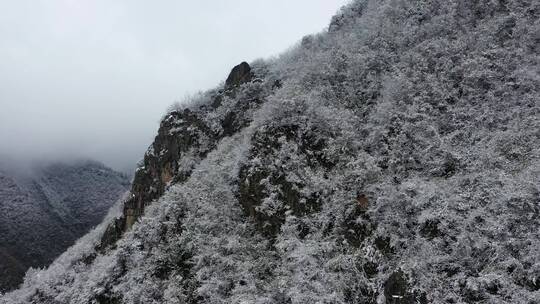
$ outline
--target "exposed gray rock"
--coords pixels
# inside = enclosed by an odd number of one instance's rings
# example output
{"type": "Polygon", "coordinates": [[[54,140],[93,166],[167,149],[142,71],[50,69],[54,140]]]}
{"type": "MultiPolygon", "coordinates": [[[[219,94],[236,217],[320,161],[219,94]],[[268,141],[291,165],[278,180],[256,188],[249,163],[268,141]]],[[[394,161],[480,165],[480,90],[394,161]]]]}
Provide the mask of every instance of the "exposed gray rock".
{"type": "MultiPolygon", "coordinates": [[[[211,95],[209,104],[203,104],[198,107],[174,110],[167,114],[162,121],[153,143],[146,153],[141,164],[136,170],[131,189],[131,196],[124,204],[122,217],[110,224],[102,239],[98,249],[102,252],[115,244],[125,231],[129,229],[144,212],[146,206],[163,194],[168,185],[185,181],[191,174],[192,168],[211,151],[215,148],[220,139],[234,134],[249,124],[249,111],[261,106],[266,93],[260,84],[255,84],[253,88],[243,91],[237,96],[236,91],[238,85],[249,82],[255,76],[248,63],[244,62],[233,68],[226,83],[227,90],[220,90],[211,95]],[[221,104],[224,99],[229,99],[234,95],[235,104],[221,104]],[[210,122],[208,117],[214,115],[222,115],[210,122]],[[219,128],[212,127],[211,123],[219,124],[219,128]]],[[[276,89],[272,86],[269,90],[276,89]]]]}
{"type": "Polygon", "coordinates": [[[253,72],[252,74],[251,68],[249,64],[245,62],[243,62],[233,68],[226,80],[225,85],[228,88],[234,87],[251,81],[253,77],[253,72]]]}

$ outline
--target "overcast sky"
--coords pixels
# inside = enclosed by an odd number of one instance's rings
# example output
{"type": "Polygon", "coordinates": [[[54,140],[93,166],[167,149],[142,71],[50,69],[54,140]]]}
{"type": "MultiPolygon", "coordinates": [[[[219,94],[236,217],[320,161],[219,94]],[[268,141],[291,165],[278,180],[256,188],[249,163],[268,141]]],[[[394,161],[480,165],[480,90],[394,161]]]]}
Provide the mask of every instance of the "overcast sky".
{"type": "Polygon", "coordinates": [[[25,160],[39,158],[93,158],[121,171],[133,168],[155,136],[160,118],[170,104],[181,100],[188,94],[214,87],[225,78],[232,67],[240,62],[277,55],[305,35],[323,30],[332,16],[348,0],[165,0],[153,1],[131,0],[0,0],[0,154],[25,160]]]}

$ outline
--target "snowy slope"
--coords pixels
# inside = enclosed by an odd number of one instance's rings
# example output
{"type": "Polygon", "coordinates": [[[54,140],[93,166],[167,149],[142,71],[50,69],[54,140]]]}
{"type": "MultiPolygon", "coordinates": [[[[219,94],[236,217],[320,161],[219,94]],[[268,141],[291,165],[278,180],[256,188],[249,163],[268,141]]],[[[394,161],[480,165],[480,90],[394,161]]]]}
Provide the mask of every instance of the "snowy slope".
{"type": "Polygon", "coordinates": [[[0,298],[0,303],[474,303],[540,303],[540,2],[532,0],[508,1],[430,0],[356,0],[334,17],[327,32],[309,36],[278,58],[235,67],[225,86],[195,97],[189,106],[174,108],[164,117],[156,140],[147,152],[119,218],[112,218],[60,257],[49,269],[28,274],[22,288],[0,298]]]}
{"type": "Polygon", "coordinates": [[[44,165],[33,170],[31,174],[19,174],[9,170],[0,174],[0,254],[2,258],[0,262],[0,288],[5,289],[16,287],[21,281],[28,267],[39,267],[46,266],[55,258],[73,244],[76,240],[102,221],[104,216],[113,204],[127,189],[128,182],[125,177],[98,163],[92,162],[82,162],[74,164],[60,164],[44,165]]]}

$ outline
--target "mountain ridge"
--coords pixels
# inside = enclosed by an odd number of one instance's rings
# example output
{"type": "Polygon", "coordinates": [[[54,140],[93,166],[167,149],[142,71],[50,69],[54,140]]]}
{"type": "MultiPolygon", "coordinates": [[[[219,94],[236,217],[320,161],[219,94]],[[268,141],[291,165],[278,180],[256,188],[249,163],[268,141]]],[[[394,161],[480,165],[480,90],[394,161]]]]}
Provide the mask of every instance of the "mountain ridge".
{"type": "Polygon", "coordinates": [[[82,161],[67,164],[61,163],[41,164],[21,173],[12,168],[0,173],[1,219],[1,253],[4,258],[0,264],[2,271],[1,287],[7,289],[16,287],[29,267],[45,267],[90,229],[101,221],[107,211],[126,189],[127,183],[125,177],[97,162],[89,161],[82,161]],[[98,193],[88,193],[93,191],[92,186],[99,188],[98,193]]]}
{"type": "Polygon", "coordinates": [[[252,75],[238,85],[219,87],[194,97],[188,105],[171,110],[162,121],[157,136],[135,176],[131,194],[119,208],[119,217],[111,216],[45,270],[29,273],[21,288],[0,298],[0,303],[399,303],[535,303],[540,300],[539,211],[540,142],[539,95],[540,5],[534,1],[361,1],[354,1],[332,19],[328,31],[304,37],[298,45],[277,58],[248,63],[252,75]]]}

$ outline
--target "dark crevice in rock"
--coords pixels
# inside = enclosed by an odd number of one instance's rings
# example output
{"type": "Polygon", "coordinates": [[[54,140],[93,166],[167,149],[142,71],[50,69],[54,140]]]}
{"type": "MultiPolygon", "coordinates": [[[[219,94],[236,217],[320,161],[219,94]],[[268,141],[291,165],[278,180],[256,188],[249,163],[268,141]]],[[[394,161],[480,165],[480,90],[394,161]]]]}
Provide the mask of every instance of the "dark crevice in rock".
{"type": "Polygon", "coordinates": [[[399,270],[390,275],[390,276],[386,281],[384,285],[384,289],[385,303],[390,304],[428,304],[426,294],[417,290],[413,290],[410,285],[409,281],[406,275],[403,271],[399,270]]]}
{"type": "Polygon", "coordinates": [[[439,228],[439,226],[440,222],[438,220],[434,219],[430,219],[425,221],[420,230],[420,234],[424,237],[430,239],[441,236],[441,232],[439,228]]]}
{"type": "Polygon", "coordinates": [[[390,255],[395,253],[394,249],[391,245],[391,238],[387,236],[386,237],[382,236],[379,236],[375,238],[374,242],[375,246],[379,251],[385,255],[390,255]]]}

